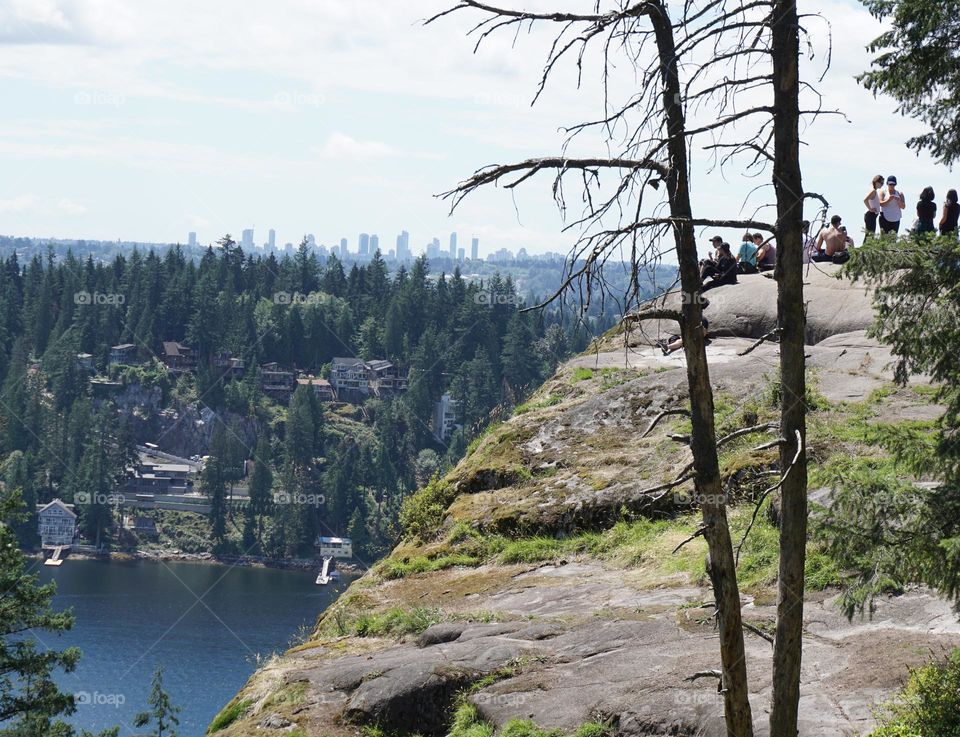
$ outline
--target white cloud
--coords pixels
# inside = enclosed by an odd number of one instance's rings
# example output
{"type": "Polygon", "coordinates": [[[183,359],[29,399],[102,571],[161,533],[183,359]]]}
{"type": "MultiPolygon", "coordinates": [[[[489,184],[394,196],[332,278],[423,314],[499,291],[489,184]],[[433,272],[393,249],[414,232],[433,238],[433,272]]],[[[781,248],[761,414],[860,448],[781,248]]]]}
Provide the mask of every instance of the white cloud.
{"type": "Polygon", "coordinates": [[[81,215],[87,213],[87,208],[83,205],[67,198],[61,198],[57,204],[57,209],[61,212],[67,215],[81,215]]]}
{"type": "Polygon", "coordinates": [[[331,159],[359,159],[380,158],[396,156],[399,152],[387,144],[380,141],[361,141],[340,132],[335,132],[329,136],[325,143],[319,147],[314,147],[310,150],[322,158],[331,159]]]}
{"type": "Polygon", "coordinates": [[[36,209],[40,200],[35,196],[30,194],[26,194],[7,199],[0,199],[0,212],[9,213],[20,213],[36,209]]]}

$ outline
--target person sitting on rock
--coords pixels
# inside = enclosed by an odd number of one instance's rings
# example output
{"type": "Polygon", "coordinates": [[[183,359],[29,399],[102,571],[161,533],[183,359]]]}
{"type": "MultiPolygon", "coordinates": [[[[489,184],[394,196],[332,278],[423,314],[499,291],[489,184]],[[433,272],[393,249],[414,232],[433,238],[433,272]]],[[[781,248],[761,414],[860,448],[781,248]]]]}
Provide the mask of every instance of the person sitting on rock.
{"type": "Polygon", "coordinates": [[[729,243],[724,242],[719,245],[714,260],[705,262],[701,269],[701,280],[704,281],[709,278],[710,282],[705,282],[701,288],[701,293],[718,286],[737,283],[737,263],[732,255],[729,243]]]}
{"type": "MultiPolygon", "coordinates": [[[[658,340],[656,343],[663,353],[664,356],[667,356],[674,352],[683,348],[684,344],[681,335],[672,334],[667,338],[658,340]]],[[[702,318],[701,327],[702,332],[706,345],[710,344],[708,331],[709,323],[706,318],[702,318]]]]}
{"type": "Polygon", "coordinates": [[[846,228],[841,225],[843,219],[838,215],[833,215],[830,221],[830,226],[821,230],[816,242],[816,250],[812,256],[812,260],[816,262],[832,261],[837,262],[846,261],[849,257],[847,250],[848,245],[853,246],[853,241],[846,232],[846,228]]]}
{"type": "Polygon", "coordinates": [[[748,274],[757,273],[757,248],[754,244],[753,240],[754,236],[749,232],[745,232],[737,257],[738,267],[739,274],[748,274]]]}
{"type": "Polygon", "coordinates": [[[753,237],[757,251],[756,258],[758,271],[768,271],[774,269],[776,264],[776,248],[771,239],[764,241],[762,233],[755,233],[753,237]]]}

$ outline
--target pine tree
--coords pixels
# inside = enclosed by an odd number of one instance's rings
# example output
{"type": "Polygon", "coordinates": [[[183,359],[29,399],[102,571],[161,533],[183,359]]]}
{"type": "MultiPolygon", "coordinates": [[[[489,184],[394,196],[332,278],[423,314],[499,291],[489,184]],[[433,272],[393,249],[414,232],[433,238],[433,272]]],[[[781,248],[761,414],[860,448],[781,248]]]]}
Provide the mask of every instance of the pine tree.
{"type": "Polygon", "coordinates": [[[143,733],[137,737],[176,737],[177,733],[175,729],[179,724],[178,715],[181,709],[173,704],[168,694],[163,688],[163,670],[161,666],[157,666],[151,682],[151,691],[147,702],[150,710],[135,715],[134,722],[135,728],[150,727],[150,731],[143,733]]]}

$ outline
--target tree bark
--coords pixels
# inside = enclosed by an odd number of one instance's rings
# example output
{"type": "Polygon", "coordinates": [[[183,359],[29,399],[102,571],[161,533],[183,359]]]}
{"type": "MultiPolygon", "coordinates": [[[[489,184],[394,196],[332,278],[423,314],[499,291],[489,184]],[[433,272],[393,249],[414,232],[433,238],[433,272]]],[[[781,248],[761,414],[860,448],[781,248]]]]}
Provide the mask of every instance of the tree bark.
{"type": "MultiPolygon", "coordinates": [[[[724,709],[727,732],[730,737],[753,737],[753,728],[745,656],[740,600],[735,563],[723,496],[715,432],[713,396],[701,327],[702,310],[699,298],[683,299],[681,329],[683,336],[691,410],[692,429],[691,440],[697,494],[711,503],[702,505],[706,541],[709,549],[709,573],[714,590],[720,639],[724,709]]],[[[649,12],[657,44],[663,87],[663,107],[667,124],[669,169],[665,180],[672,217],[679,219],[673,228],[682,289],[685,295],[698,296],[701,287],[694,227],[692,221],[684,115],[672,26],[665,5],[658,3],[649,12]]]]}
{"type": "Polygon", "coordinates": [[[780,466],[785,473],[796,455],[797,461],[781,487],[780,548],[776,629],[774,644],[770,737],[797,737],[797,729],[802,649],[805,552],[807,532],[807,467],[805,451],[805,308],[803,300],[802,236],[803,192],[799,153],[799,26],[796,6],[789,0],[776,0],[771,15],[771,46],[774,87],[774,154],[773,175],[777,201],[777,262],[775,275],[778,283],[778,319],[780,330],[781,427],[780,466]],[[798,455],[797,437],[801,445],[798,455]]]}

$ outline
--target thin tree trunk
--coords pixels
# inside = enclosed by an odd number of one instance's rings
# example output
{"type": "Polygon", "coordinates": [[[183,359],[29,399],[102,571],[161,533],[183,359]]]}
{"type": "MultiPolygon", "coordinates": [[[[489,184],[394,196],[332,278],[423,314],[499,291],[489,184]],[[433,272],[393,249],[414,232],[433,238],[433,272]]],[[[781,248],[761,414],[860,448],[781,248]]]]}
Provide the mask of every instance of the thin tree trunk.
{"type": "MultiPolygon", "coordinates": [[[[709,550],[709,572],[714,590],[720,638],[725,721],[729,737],[752,737],[753,732],[741,616],[741,606],[731,541],[723,497],[715,434],[713,397],[701,328],[702,310],[699,299],[683,299],[681,332],[683,336],[692,419],[691,449],[693,454],[697,494],[711,503],[702,505],[706,539],[709,550]]],[[[689,189],[685,123],[672,26],[666,8],[661,5],[650,16],[657,43],[663,82],[663,103],[669,136],[667,146],[670,164],[666,182],[671,215],[679,220],[674,232],[683,295],[698,295],[701,287],[689,189]]]]}
{"type": "Polygon", "coordinates": [[[785,442],[780,449],[780,465],[783,473],[789,472],[781,488],[780,548],[776,629],[774,645],[770,737],[797,737],[797,730],[802,643],[805,554],[807,531],[807,472],[805,450],[805,309],[803,299],[802,238],[803,191],[799,154],[799,26],[796,6],[788,0],[776,0],[772,12],[771,37],[774,89],[774,161],[773,170],[778,212],[777,228],[778,256],[775,276],[778,282],[778,317],[780,330],[781,430],[785,442]],[[799,434],[801,448],[798,456],[797,439],[799,434]],[[796,456],[797,463],[789,468],[796,456]]]}

